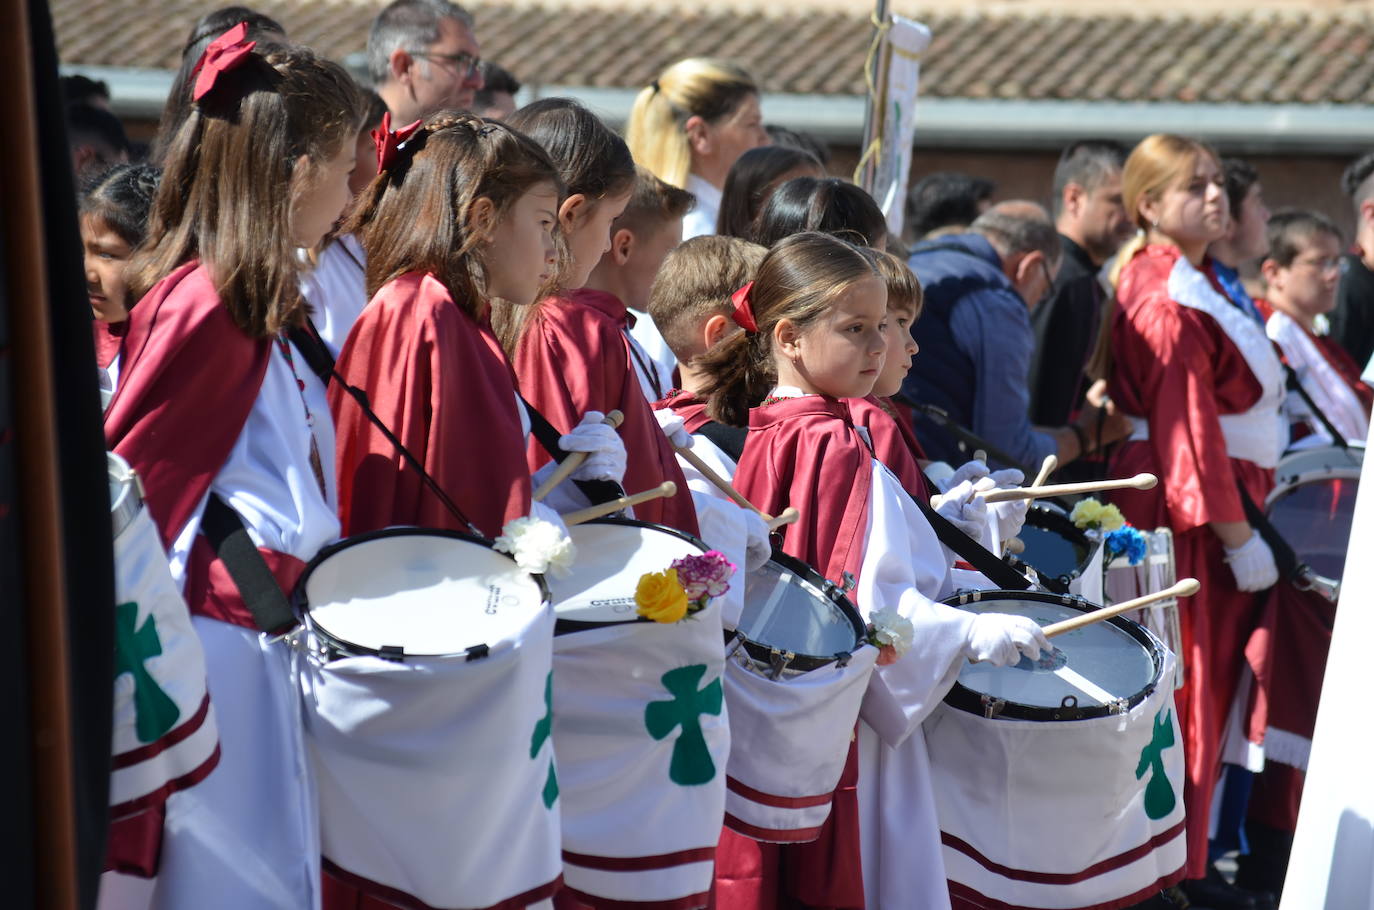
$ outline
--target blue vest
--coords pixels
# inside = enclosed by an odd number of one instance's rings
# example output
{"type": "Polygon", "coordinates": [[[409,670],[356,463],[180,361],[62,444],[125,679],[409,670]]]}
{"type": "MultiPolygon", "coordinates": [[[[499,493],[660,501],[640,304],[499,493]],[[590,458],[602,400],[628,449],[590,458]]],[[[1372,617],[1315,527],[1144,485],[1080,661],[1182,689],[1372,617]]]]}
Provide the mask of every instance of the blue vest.
{"type": "MultiPolygon", "coordinates": [[[[912,333],[920,348],[902,387],[901,396],[914,404],[931,404],[945,411],[955,423],[972,428],[977,371],[973,360],[956,347],[950,323],[952,311],[972,292],[992,288],[1013,288],[997,264],[984,256],[996,254],[986,240],[978,235],[966,234],[942,237],[919,244],[913,249],[908,263],[921,282],[924,304],[912,333]]],[[[934,420],[917,411],[914,422],[915,431],[928,457],[958,465],[972,456],[958,450],[956,438],[934,420]]]]}

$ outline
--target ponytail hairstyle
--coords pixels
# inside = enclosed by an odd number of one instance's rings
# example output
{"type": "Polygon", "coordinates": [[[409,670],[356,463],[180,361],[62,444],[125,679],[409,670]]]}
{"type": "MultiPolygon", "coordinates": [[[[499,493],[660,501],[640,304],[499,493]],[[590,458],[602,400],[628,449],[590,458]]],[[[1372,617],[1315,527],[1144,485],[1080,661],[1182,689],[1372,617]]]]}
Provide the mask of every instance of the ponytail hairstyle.
{"type": "Polygon", "coordinates": [[[803,331],[823,316],[837,298],[857,282],[881,276],[872,251],[827,234],[805,231],[783,239],[764,256],[748,296],[757,329],[730,334],[692,363],[708,377],[700,393],[708,398],[707,413],[712,419],[731,426],[747,426],[749,408],[757,406],[774,386],[776,375],[773,357],[774,331],[784,318],[803,331]]]}
{"type": "MultiPolygon", "coordinates": [[[[519,109],[505,121],[544,149],[557,171],[567,196],[582,195],[589,201],[585,212],[590,212],[606,198],[619,196],[632,192],[636,182],[635,162],[625,142],[593,113],[578,102],[564,98],[544,98],[519,109]]],[[[525,329],[538,314],[539,305],[523,306],[498,300],[492,307],[493,327],[512,358],[525,329]]],[[[564,231],[558,233],[559,263],[558,272],[565,276],[572,262],[564,231]]],[[[553,293],[557,288],[551,285],[546,291],[553,293]]]]}
{"type": "Polygon", "coordinates": [[[783,183],[772,195],[759,213],[754,225],[752,240],[760,245],[771,247],[784,237],[806,231],[817,231],[837,236],[856,244],[875,249],[883,249],[887,236],[886,220],[877,204],[868,193],[856,185],[837,178],[799,177],[783,183]]]}
{"type": "Polygon", "coordinates": [[[286,43],[286,30],[275,19],[247,7],[235,5],[221,8],[203,15],[192,27],[183,45],[181,63],[167,96],[150,156],[154,164],[161,164],[166,155],[167,148],[194,105],[191,95],[191,85],[194,80],[195,68],[208,45],[216,38],[240,23],[248,25],[248,39],[261,42],[286,43]]]}
{"type": "Polygon", "coordinates": [[[177,267],[196,258],[207,268],[216,290],[237,326],[253,338],[267,338],[300,321],[305,311],[298,285],[298,263],[290,238],[290,212],[301,181],[314,178],[313,170],[355,141],[361,115],[354,83],[343,68],[303,48],[257,46],[233,69],[220,73],[212,89],[195,103],[168,146],[163,178],[153,205],[146,242],[128,271],[132,297],[136,300],[177,267]],[[300,157],[304,156],[306,173],[296,174],[300,157]]]}
{"type": "Polygon", "coordinates": [[[825,173],[820,161],[811,153],[802,149],[779,145],[768,145],[745,151],[730,168],[724,184],[715,234],[748,239],[752,234],[753,224],[760,211],[777,188],[788,175],[798,176],[797,171],[809,170],[818,175],[825,173]]]}
{"type": "Polygon", "coordinates": [[[161,179],[161,169],[145,164],[120,164],[91,179],[84,187],[78,213],[99,220],[132,248],[137,248],[144,240],[147,234],[150,211],[161,179]]]}
{"type": "Polygon", "coordinates": [[[409,272],[430,272],[447,288],[458,306],[477,319],[486,313],[485,269],[478,250],[483,240],[525,193],[540,183],[548,183],[561,193],[562,184],[557,170],[539,145],[508,125],[460,112],[444,111],[431,115],[360,195],[343,231],[356,233],[367,253],[366,288],[369,299],[385,284],[409,272]],[[474,202],[486,198],[495,209],[489,224],[473,226],[471,212],[474,202]]]}
{"type": "Polygon", "coordinates": [[[626,125],[626,140],[636,161],[670,184],[684,188],[691,168],[691,155],[685,124],[690,117],[697,116],[712,124],[734,113],[745,99],[759,94],[758,85],[748,73],[737,65],[722,60],[698,57],[685,59],[671,65],[636,96],[626,125]]]}

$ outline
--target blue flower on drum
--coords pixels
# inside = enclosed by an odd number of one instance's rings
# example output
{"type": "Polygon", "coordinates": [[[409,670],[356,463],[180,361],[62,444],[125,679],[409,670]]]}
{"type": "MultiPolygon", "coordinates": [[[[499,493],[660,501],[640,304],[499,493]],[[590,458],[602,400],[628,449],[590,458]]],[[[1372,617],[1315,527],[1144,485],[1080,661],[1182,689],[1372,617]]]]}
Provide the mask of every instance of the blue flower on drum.
{"type": "Polygon", "coordinates": [[[1105,546],[1108,553],[1113,556],[1125,555],[1129,564],[1133,566],[1141,563],[1147,554],[1147,543],[1143,534],[1132,526],[1126,525],[1107,534],[1105,538],[1105,546]]]}

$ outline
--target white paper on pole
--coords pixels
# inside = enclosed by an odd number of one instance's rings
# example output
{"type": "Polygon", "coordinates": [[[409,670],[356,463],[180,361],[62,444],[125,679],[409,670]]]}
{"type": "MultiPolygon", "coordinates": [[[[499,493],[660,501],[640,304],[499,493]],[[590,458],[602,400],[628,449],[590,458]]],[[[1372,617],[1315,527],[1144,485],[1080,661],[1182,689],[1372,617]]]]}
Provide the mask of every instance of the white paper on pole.
{"type": "Polygon", "coordinates": [[[1295,839],[1280,910],[1367,910],[1374,907],[1374,783],[1370,774],[1370,755],[1374,748],[1374,730],[1366,720],[1368,642],[1374,639],[1374,612],[1366,608],[1374,592],[1374,562],[1358,557],[1374,547],[1374,492],[1363,482],[1356,503],[1349,549],[1343,577],[1341,599],[1344,609],[1337,611],[1295,839]]]}
{"type": "Polygon", "coordinates": [[[929,26],[894,14],[891,27],[884,39],[882,54],[887,59],[886,78],[878,96],[883,109],[874,113],[881,123],[881,145],[875,161],[871,193],[885,214],[890,235],[900,236],[903,228],[906,196],[915,130],[915,105],[919,87],[920,57],[933,38],[929,26]]]}

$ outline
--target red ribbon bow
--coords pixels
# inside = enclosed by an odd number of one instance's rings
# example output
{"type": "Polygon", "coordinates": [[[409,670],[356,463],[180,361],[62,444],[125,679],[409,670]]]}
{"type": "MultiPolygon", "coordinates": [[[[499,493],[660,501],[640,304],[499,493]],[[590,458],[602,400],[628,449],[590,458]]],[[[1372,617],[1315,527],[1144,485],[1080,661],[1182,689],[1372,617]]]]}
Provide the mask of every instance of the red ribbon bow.
{"type": "Polygon", "coordinates": [[[377,152],[377,171],[380,175],[395,161],[400,145],[412,137],[422,124],[422,120],[418,119],[412,123],[395,131],[390,130],[390,112],[384,114],[379,130],[375,128],[371,133],[377,152]]]}
{"type": "Polygon", "coordinates": [[[209,43],[193,71],[196,76],[192,99],[198,101],[213,91],[220,76],[241,66],[251,54],[256,45],[256,41],[247,41],[248,22],[241,22],[209,43]]]}
{"type": "Polygon", "coordinates": [[[750,281],[732,295],[731,300],[734,306],[732,317],[734,322],[749,334],[756,334],[759,330],[752,309],[752,291],[755,283],[750,281]]]}

